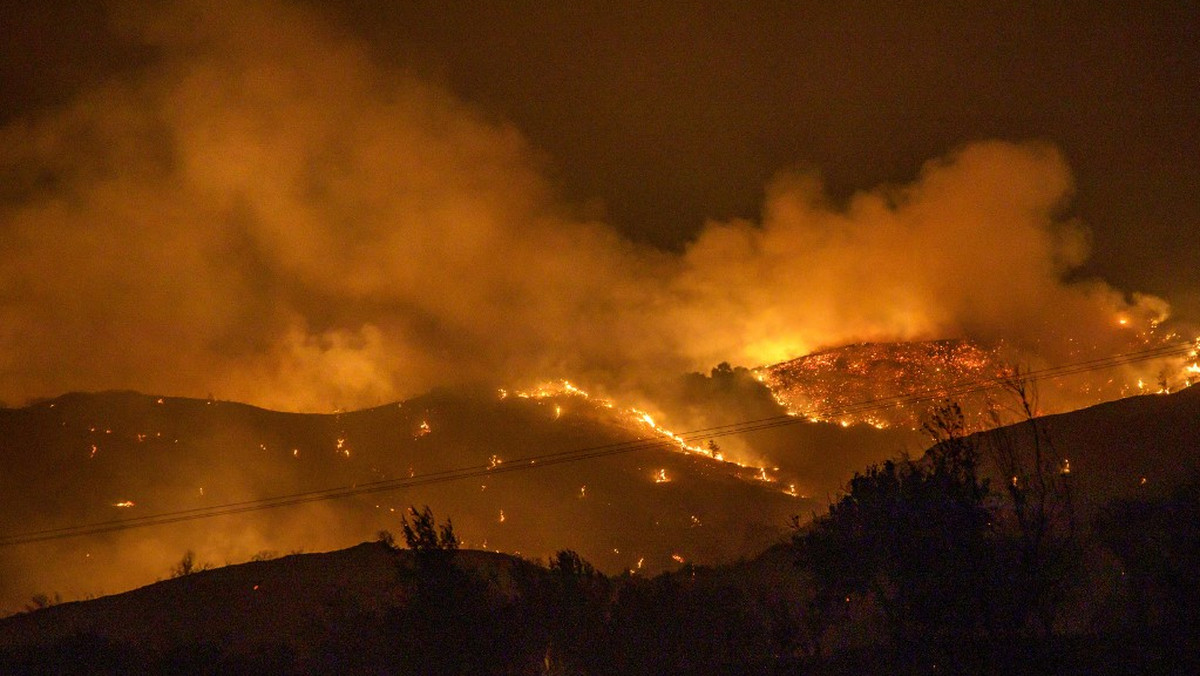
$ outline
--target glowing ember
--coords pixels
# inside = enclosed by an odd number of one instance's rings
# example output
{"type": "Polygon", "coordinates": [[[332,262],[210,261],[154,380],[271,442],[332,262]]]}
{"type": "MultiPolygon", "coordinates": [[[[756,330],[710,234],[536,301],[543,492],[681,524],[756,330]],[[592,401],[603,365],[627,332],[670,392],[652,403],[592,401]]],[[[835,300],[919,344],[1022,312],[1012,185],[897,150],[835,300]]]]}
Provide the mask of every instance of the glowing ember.
{"type": "Polygon", "coordinates": [[[414,439],[418,438],[423,437],[431,433],[431,427],[427,421],[423,420],[417,430],[413,435],[414,439]]]}
{"type": "Polygon", "coordinates": [[[113,503],[112,507],[123,508],[131,508],[135,506],[135,502],[128,500],[117,502],[118,503],[113,503]]]}
{"type": "Polygon", "coordinates": [[[664,483],[671,482],[667,475],[665,468],[659,469],[654,479],[655,483],[664,483]]]}

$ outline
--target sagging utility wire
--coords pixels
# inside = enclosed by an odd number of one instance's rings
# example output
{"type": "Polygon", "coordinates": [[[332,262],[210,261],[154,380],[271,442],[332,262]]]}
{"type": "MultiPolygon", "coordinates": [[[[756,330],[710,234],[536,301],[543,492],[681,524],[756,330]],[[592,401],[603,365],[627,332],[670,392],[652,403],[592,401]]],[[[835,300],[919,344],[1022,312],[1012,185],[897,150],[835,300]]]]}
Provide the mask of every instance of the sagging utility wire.
{"type": "MultiPolygon", "coordinates": [[[[657,448],[678,448],[678,441],[654,437],[641,437],[634,440],[522,457],[496,465],[476,465],[434,472],[403,478],[383,480],[325,489],[129,518],[0,536],[0,547],[72,538],[264,510],[511,472],[522,471],[657,448]]],[[[892,407],[950,399],[1006,386],[1014,376],[1010,374],[962,382],[949,386],[889,397],[875,398],[817,412],[821,417],[832,418],[849,414],[859,414],[892,407]]],[[[1015,376],[1026,382],[1035,382],[1167,357],[1188,355],[1196,350],[1196,342],[1186,341],[1059,366],[1021,372],[1015,376]]],[[[676,435],[688,443],[759,431],[807,422],[807,418],[789,414],[687,431],[676,435]]]]}

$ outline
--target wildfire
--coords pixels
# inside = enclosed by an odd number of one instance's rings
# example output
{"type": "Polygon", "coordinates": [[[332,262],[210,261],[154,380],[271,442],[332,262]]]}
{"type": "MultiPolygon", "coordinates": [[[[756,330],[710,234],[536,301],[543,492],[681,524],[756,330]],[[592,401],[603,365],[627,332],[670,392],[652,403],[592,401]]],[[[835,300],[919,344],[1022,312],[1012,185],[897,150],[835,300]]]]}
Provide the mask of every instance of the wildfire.
{"type": "Polygon", "coordinates": [[[905,408],[899,402],[895,407],[863,414],[847,413],[867,401],[894,399],[931,384],[949,385],[955,383],[994,377],[1000,374],[1001,366],[997,355],[965,341],[939,341],[930,343],[860,344],[820,352],[756,370],[754,375],[769,388],[775,398],[790,414],[802,416],[814,422],[834,422],[844,427],[863,422],[880,428],[895,425],[918,426],[920,412],[905,408]]]}
{"type": "MultiPolygon", "coordinates": [[[[791,415],[802,416],[814,422],[830,422],[846,427],[864,422],[877,428],[900,426],[918,429],[931,399],[953,397],[967,415],[968,432],[991,428],[1009,412],[1004,395],[981,387],[962,386],[996,381],[1012,375],[1005,346],[985,347],[966,340],[943,340],[925,342],[856,344],[819,352],[755,370],[754,377],[768,387],[774,399],[791,415]]],[[[1160,369],[1157,388],[1130,370],[1104,375],[1074,374],[1071,378],[1054,380],[1053,390],[1043,386],[1043,413],[1059,412],[1098,402],[1151,391],[1166,393],[1192,383],[1200,372],[1200,364],[1195,358],[1200,348],[1200,340],[1188,358],[1168,357],[1141,370],[1144,375],[1150,368],[1160,369]]],[[[1180,339],[1177,333],[1160,333],[1155,322],[1139,328],[1129,318],[1119,317],[1114,322],[1129,329],[1129,349],[1155,348],[1180,339]]],[[[1068,338],[1070,349],[1065,359],[1084,361],[1100,356],[1101,346],[1068,338]]]]}
{"type": "MultiPolygon", "coordinates": [[[[536,400],[559,397],[573,397],[589,401],[595,405],[615,411],[618,417],[624,424],[645,430],[654,436],[662,438],[686,453],[698,455],[720,462],[731,462],[724,457],[715,444],[711,443],[706,447],[691,443],[680,435],[660,425],[650,413],[635,407],[620,407],[610,400],[594,397],[586,391],[566,380],[542,383],[530,391],[517,391],[516,397],[536,400]]],[[[562,414],[561,405],[556,404],[556,419],[562,414]]],[[[749,467],[736,462],[731,463],[742,467],[749,467]]]]}

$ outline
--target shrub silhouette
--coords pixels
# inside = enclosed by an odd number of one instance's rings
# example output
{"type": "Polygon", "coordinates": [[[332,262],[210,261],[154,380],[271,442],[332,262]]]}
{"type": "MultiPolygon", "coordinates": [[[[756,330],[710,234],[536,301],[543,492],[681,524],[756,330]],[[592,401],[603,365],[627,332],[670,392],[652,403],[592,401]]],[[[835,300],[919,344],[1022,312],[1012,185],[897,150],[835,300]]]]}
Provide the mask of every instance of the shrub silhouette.
{"type": "Polygon", "coordinates": [[[953,404],[936,413],[927,427],[942,438],[921,461],[904,458],[873,466],[851,479],[848,493],[832,506],[828,514],[793,536],[802,564],[813,575],[816,599],[814,610],[829,613],[839,604],[856,599],[879,610],[893,647],[918,659],[926,647],[947,653],[965,636],[974,636],[987,625],[990,556],[989,527],[991,515],[985,502],[988,493],[987,482],[976,475],[977,451],[960,433],[962,414],[953,404]]]}

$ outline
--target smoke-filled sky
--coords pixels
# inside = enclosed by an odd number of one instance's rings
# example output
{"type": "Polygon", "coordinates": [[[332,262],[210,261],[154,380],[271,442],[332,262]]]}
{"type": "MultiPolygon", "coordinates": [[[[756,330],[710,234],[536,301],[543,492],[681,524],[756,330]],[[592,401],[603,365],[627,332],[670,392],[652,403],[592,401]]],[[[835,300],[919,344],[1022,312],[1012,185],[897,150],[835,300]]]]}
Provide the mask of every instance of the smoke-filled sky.
{"type": "Polygon", "coordinates": [[[299,411],[369,405],[457,382],[507,383],[559,376],[613,384],[653,371],[703,370],[723,360],[751,366],[855,341],[968,337],[1037,347],[1074,338],[1123,346],[1119,317],[1140,328],[1165,317],[1200,314],[1200,134],[1200,9],[1171,5],[1006,9],[985,2],[957,4],[758,2],[648,8],[639,3],[195,2],[4,3],[0,58],[0,399],[10,405],[71,390],[127,388],[156,393],[221,397],[299,411]]]}

